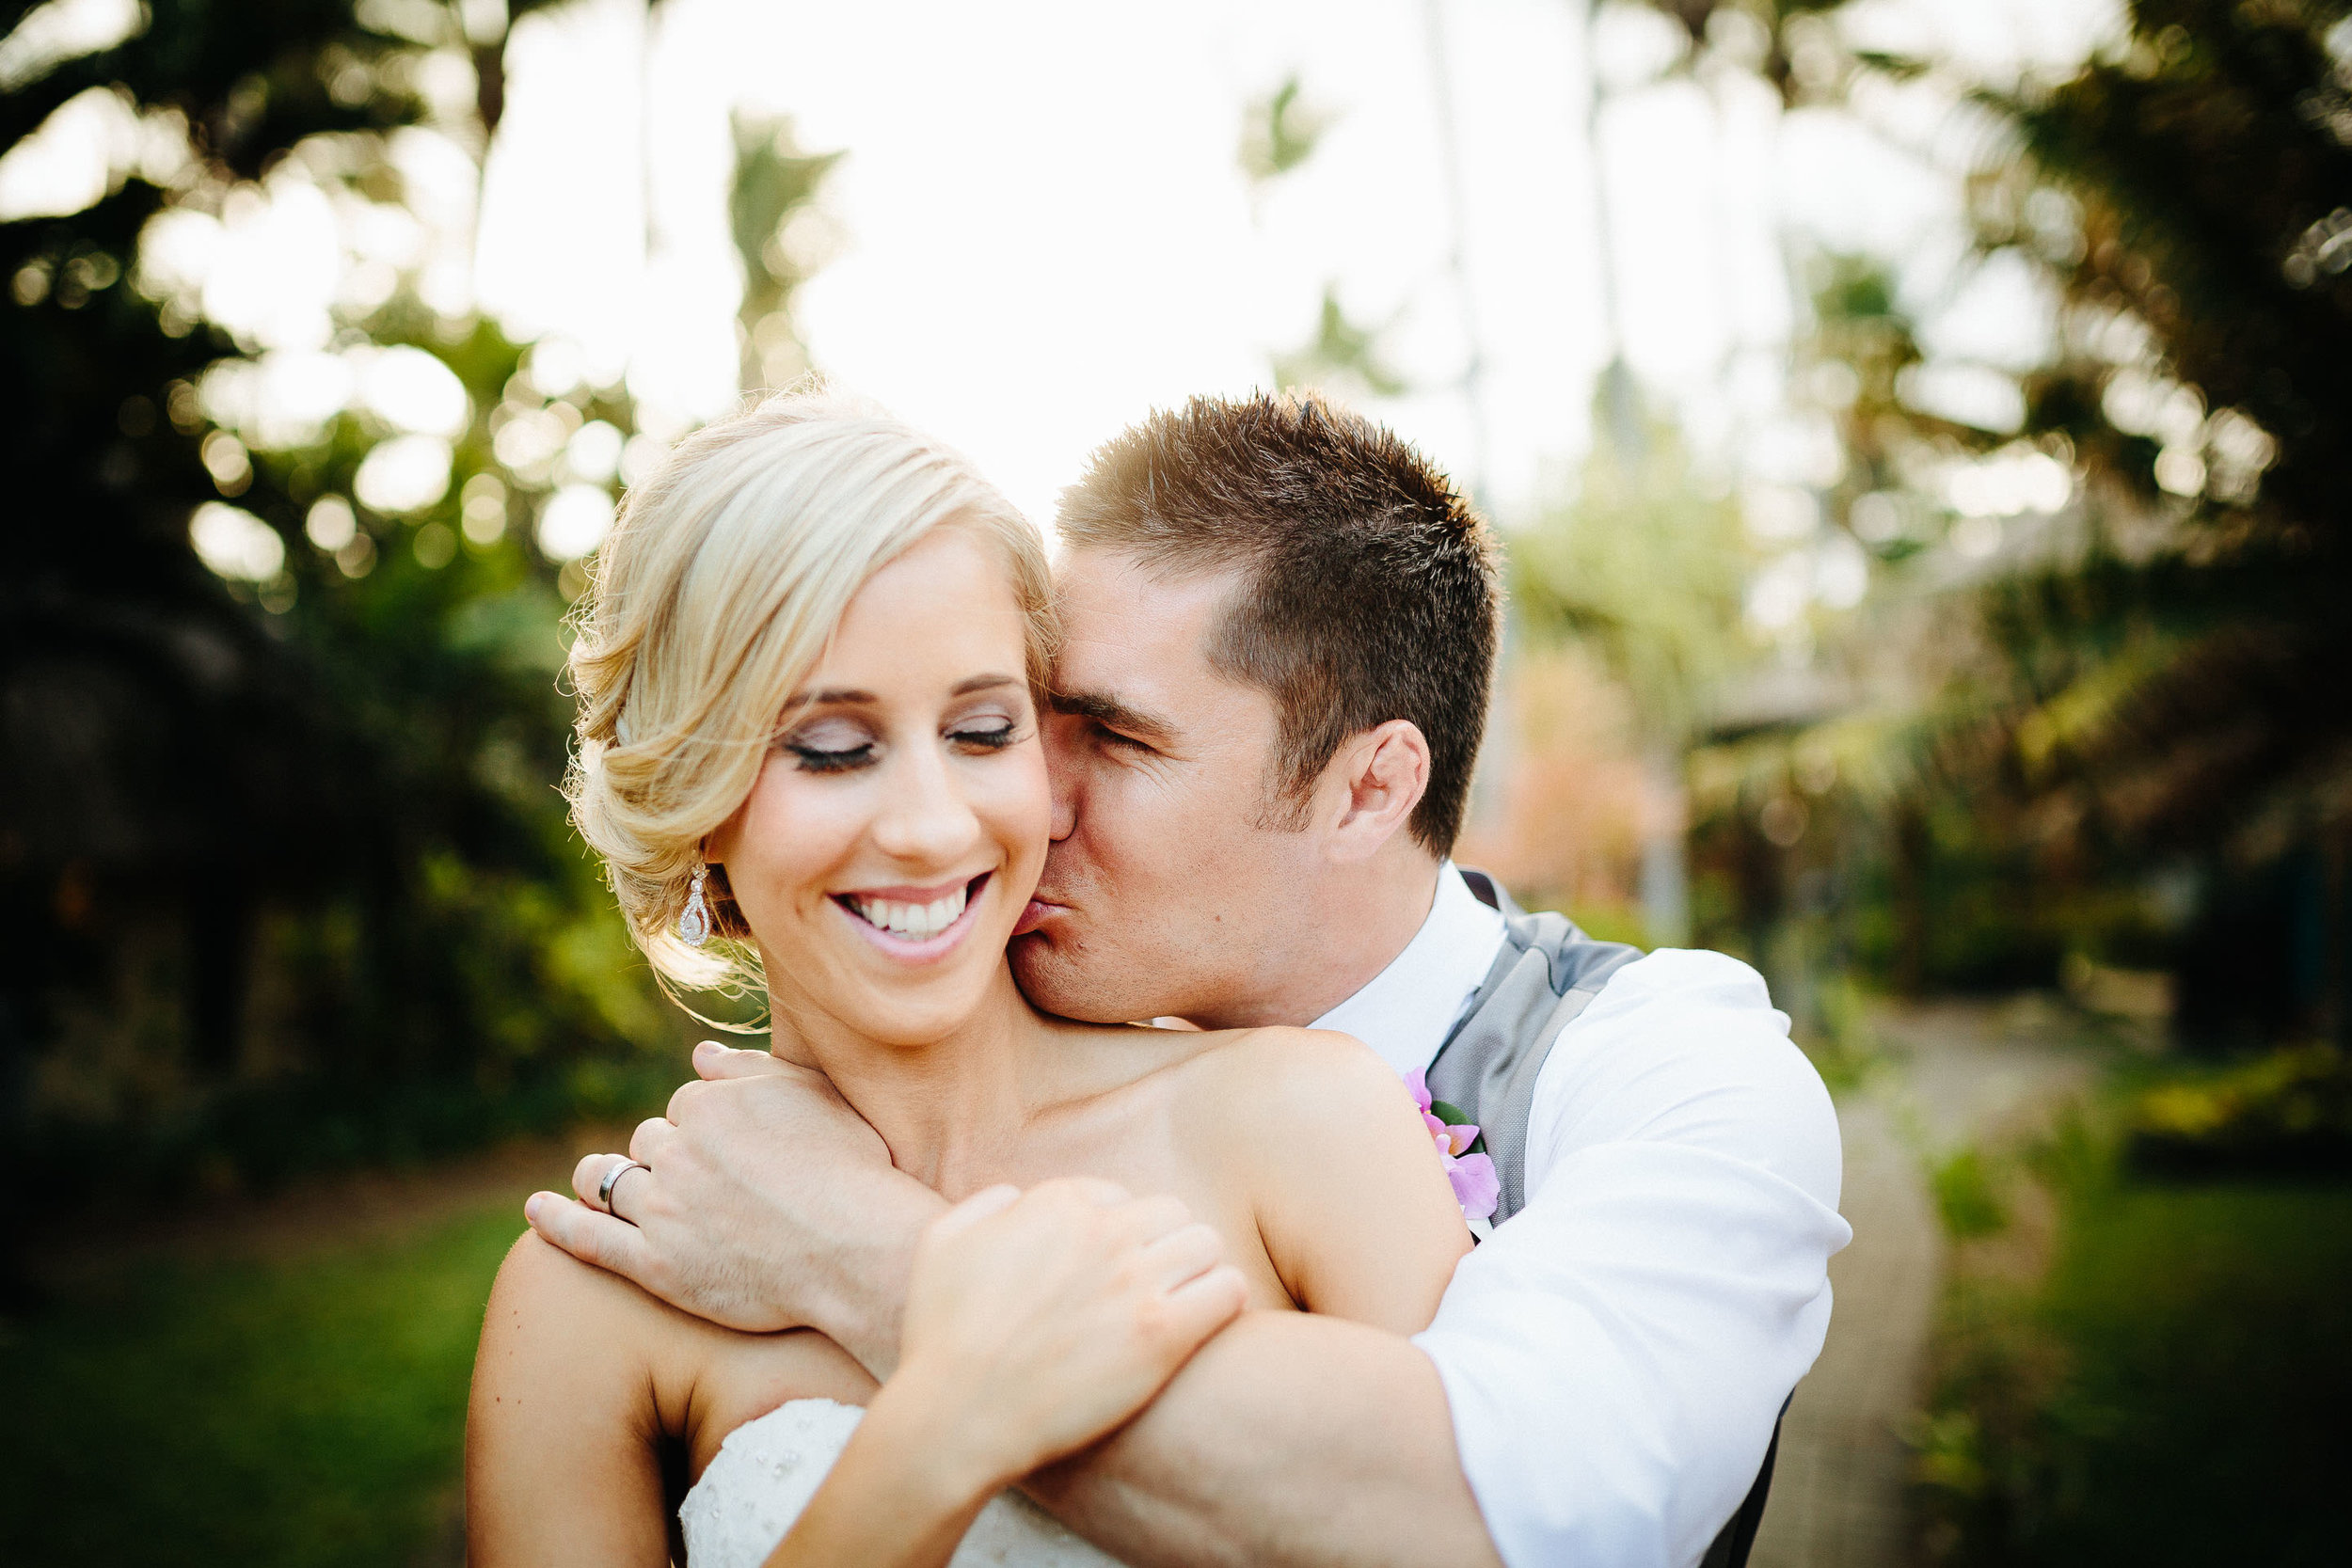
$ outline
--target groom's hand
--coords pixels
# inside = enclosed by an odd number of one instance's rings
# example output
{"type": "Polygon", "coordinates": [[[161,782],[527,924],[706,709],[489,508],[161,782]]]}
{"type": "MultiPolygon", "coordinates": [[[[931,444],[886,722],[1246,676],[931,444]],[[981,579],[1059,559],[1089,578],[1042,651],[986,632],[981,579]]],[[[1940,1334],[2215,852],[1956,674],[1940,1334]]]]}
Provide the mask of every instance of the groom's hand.
{"type": "Polygon", "coordinates": [[[936,1195],[892,1166],[883,1142],[820,1075],[757,1051],[733,1051],[704,1041],[693,1057],[700,1079],[678,1089],[664,1117],[639,1125],[628,1156],[644,1165],[611,1185],[609,1212],[596,1200],[618,1155],[589,1155],[574,1173],[578,1200],[539,1193],[525,1207],[530,1223],[545,1239],[583,1260],[624,1275],[670,1304],[725,1326],[755,1332],[807,1326],[824,1331],[882,1377],[895,1365],[906,1281],[919,1233],[947,1206],[936,1195]]]}

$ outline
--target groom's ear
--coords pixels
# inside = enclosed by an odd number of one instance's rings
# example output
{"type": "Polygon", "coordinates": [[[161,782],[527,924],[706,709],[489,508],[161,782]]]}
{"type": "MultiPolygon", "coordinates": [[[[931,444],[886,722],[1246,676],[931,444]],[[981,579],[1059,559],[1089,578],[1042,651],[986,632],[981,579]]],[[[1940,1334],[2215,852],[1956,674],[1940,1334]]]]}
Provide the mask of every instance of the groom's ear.
{"type": "Polygon", "coordinates": [[[1398,832],[1405,830],[1427,789],[1431,772],[1431,751],[1420,728],[1408,721],[1391,720],[1343,741],[1326,772],[1327,800],[1331,803],[1329,844],[1333,858],[1349,863],[1370,859],[1398,832]]]}

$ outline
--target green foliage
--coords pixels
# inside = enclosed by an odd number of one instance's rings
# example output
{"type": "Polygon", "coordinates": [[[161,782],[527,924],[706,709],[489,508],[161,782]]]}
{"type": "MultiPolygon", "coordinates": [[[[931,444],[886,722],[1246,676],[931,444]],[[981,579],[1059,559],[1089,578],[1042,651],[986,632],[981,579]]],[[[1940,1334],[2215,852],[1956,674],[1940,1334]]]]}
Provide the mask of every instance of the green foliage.
{"type": "Polygon", "coordinates": [[[827,260],[821,245],[826,227],[812,206],[824,179],[843,154],[810,155],[801,151],[788,119],[739,114],[732,120],[737,160],[729,193],[730,230],[746,282],[738,315],[742,366],[739,380],[745,390],[787,386],[806,372],[809,359],[787,313],[790,295],[827,260]]]}
{"type": "Polygon", "coordinates": [[[1308,162],[1335,118],[1305,99],[1301,80],[1294,71],[1271,93],[1252,101],[1247,110],[1238,158],[1243,172],[1255,185],[1271,182],[1308,162]]]}
{"type": "Polygon", "coordinates": [[[404,1565],[442,1544],[454,1516],[469,1368],[491,1278],[520,1227],[513,1198],[502,1193],[494,1203],[422,1236],[273,1261],[157,1267],[90,1288],[11,1325],[0,1345],[0,1384],[21,1418],[0,1431],[0,1559],[18,1563],[96,1564],[404,1565]]]}
{"type": "MultiPolygon", "coordinates": [[[[12,145],[75,91],[106,86],[145,115],[160,149],[87,211],[1,225],[0,446],[20,483],[0,587],[0,1131],[34,1154],[41,1196],[144,1179],[186,1161],[224,1180],[278,1176],[310,1162],[434,1148],[642,1097],[646,1066],[680,1040],[566,821],[557,788],[568,750],[562,615],[584,580],[575,545],[532,536],[557,491],[593,513],[641,455],[627,391],[559,343],[526,350],[474,313],[431,309],[406,277],[380,302],[340,305],[326,351],[349,366],[387,353],[439,364],[464,394],[438,496],[372,510],[360,467],[404,429],[362,398],[310,425],[259,415],[252,391],[267,362],[140,261],[156,219],[229,211],[287,182],[309,182],[329,200],[395,215],[409,198],[389,134],[421,125],[480,156],[502,99],[500,33],[467,34],[453,8],[278,0],[256,10],[172,0],[122,45],[60,64],[7,99],[0,146],[12,145]],[[421,97],[427,55],[464,49],[480,86],[470,106],[421,97]],[[257,564],[207,567],[191,546],[191,514],[209,503],[257,564]]],[[[763,170],[804,176],[779,211],[804,198],[825,160],[763,170]]],[[[763,297],[779,309],[798,274],[774,274],[763,297]]]]}
{"type": "Polygon", "coordinates": [[[2224,1561],[2317,1565],[2342,1555],[2333,1499],[2351,1452],[2341,1414],[2352,1392],[2352,1309],[2340,1286],[2352,1272],[2352,1192],[2339,1186],[2149,1185],[2120,1179],[2111,1144],[2044,1163],[2061,1205],[2057,1254],[2045,1279],[2031,1281],[1964,1268],[1948,1291],[1938,1333],[1936,1387],[1915,1436],[1929,1560],[1960,1565],[2198,1565],[2224,1561]]]}
{"type": "Polygon", "coordinates": [[[1654,421],[1633,450],[1601,442],[1587,462],[1575,498],[1512,540],[1512,595],[1520,625],[1535,636],[1570,636],[1593,651],[1633,695],[1638,720],[1653,736],[1678,742],[1697,721],[1701,703],[1754,649],[1743,629],[1741,608],[1750,554],[1738,506],[1727,492],[1710,490],[1696,473],[1677,431],[1654,421]]]}
{"type": "Polygon", "coordinates": [[[2130,1104],[2126,1123],[2131,1159],[2142,1169],[2185,1174],[2352,1171],[2352,1058],[2331,1045],[2310,1044],[2269,1053],[2207,1074],[2179,1077],[2142,1090],[2130,1104]]]}
{"type": "Polygon", "coordinates": [[[1314,336],[1300,350],[1274,356],[1273,367],[1277,385],[1283,388],[1332,388],[1364,395],[1396,396],[1407,389],[1404,378],[1387,365],[1378,344],[1383,329],[1362,326],[1347,317],[1339,299],[1335,284],[1325,285],[1314,336]]]}
{"type": "Polygon", "coordinates": [[[1973,1147],[1957,1151],[1933,1165],[1931,1183],[1944,1231],[1954,1240],[1967,1240],[1995,1234],[2009,1223],[2009,1212],[1998,1192],[1987,1157],[1973,1147]]]}
{"type": "MultiPolygon", "coordinates": [[[[2128,946],[2143,961],[2203,953],[2183,974],[2184,1037],[2213,1039],[2308,1031],[2342,1006],[2342,891],[2308,895],[2280,883],[2260,922],[2244,920],[2233,889],[2269,867],[2344,862],[2352,736],[2347,622],[2337,608],[2352,582],[2343,497],[2352,483],[2352,406],[2342,372],[2352,347],[2352,40],[2340,1],[2143,0],[2128,8],[2125,37],[2070,74],[1985,90],[1953,62],[1852,55],[1821,18],[1785,6],[1746,7],[1771,43],[1741,57],[1796,101],[1844,96],[1868,78],[1937,76],[1991,119],[1966,189],[1980,258],[2045,284],[2059,327],[2045,362],[2022,377],[2022,426],[1981,430],[1921,408],[1926,360],[1889,260],[1826,256],[1811,264],[1812,322],[1793,386],[1836,429],[1845,462],[1823,508],[1876,558],[1871,598],[1815,653],[1844,709],[1827,725],[1808,719],[1701,771],[1740,774],[1737,804],[1718,791],[1702,808],[1755,815],[1794,795],[1766,775],[1835,752],[1839,788],[1815,806],[1877,841],[1866,865],[1841,848],[1839,877],[1853,956],[1902,985],[2046,983],[2061,954],[2128,946]],[[1960,552],[1951,476],[2005,463],[2070,468],[2074,497],[1999,526],[1974,517],[1976,548],[1960,552]],[[2194,868],[2195,907],[2150,918],[2150,872],[2194,868]],[[2268,947],[2320,956],[2249,967],[2239,948],[2259,924],[2268,947]]],[[[1720,53],[1753,32],[1723,5],[1663,6],[1720,53]]]]}
{"type": "Polygon", "coordinates": [[[1799,1042],[1834,1096],[1846,1097],[1870,1082],[1885,1063],[1881,1042],[1869,1021],[1870,1000],[1851,975],[1840,974],[1820,983],[1815,996],[1815,1027],[1799,1042]]]}
{"type": "Polygon", "coordinates": [[[1973,209],[1983,245],[2026,260],[2056,284],[2064,306],[2057,355],[2026,382],[2026,436],[2064,442],[2085,470],[2093,532],[2085,550],[1994,584],[1981,601],[2000,665],[1974,672],[1998,707],[2021,785],[2042,796],[2064,796],[2136,840],[2197,847],[2217,844],[2298,794],[2341,780],[2352,719],[2339,673],[2352,663],[2341,602],[2352,578],[2342,498],[2352,482],[2352,406],[2341,371],[2352,352],[2352,284],[2326,225],[2352,193],[2352,66],[2328,40],[2346,10],[2340,3],[2245,6],[2230,0],[2146,0],[2133,8],[2130,43],[2055,87],[1982,97],[2015,131],[2010,153],[1974,176],[1973,209]]]}

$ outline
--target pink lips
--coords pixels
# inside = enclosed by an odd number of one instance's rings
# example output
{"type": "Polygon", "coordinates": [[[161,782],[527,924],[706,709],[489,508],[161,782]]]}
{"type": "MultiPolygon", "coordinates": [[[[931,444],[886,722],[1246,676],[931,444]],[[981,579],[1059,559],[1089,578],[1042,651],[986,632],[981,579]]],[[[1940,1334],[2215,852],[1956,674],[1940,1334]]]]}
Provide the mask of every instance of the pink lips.
{"type": "Polygon", "coordinates": [[[934,935],[917,941],[873,925],[848,906],[847,895],[834,895],[831,900],[856,930],[881,951],[895,959],[916,964],[937,961],[957,947],[971,928],[988,883],[993,879],[993,871],[968,880],[955,879],[927,889],[908,886],[857,890],[856,897],[918,904],[933,902],[953,893],[959,886],[969,887],[964,909],[953,923],[934,935]]]}

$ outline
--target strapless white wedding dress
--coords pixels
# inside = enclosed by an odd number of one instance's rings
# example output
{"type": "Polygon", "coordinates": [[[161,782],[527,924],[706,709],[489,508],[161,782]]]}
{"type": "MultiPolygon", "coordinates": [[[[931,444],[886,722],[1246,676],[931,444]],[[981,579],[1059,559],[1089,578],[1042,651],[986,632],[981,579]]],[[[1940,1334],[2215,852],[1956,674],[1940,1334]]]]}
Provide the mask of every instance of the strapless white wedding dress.
{"type": "MultiPolygon", "coordinates": [[[[759,1568],[809,1502],[866,1412],[828,1400],[801,1400],[789,1402],[731,1432],[679,1509],[689,1568],[759,1568]]],[[[1066,1529],[1025,1497],[1009,1491],[987,1503],[951,1558],[950,1568],[1120,1568],[1116,1560],[1066,1529]]]]}

